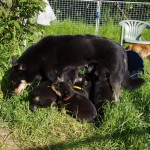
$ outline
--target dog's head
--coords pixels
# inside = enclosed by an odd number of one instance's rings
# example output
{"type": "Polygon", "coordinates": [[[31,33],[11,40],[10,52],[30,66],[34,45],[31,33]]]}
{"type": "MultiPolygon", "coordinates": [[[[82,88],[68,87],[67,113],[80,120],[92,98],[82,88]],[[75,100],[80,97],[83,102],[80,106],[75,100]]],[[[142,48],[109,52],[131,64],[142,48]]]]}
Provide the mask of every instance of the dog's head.
{"type": "Polygon", "coordinates": [[[31,83],[36,77],[36,80],[40,80],[41,79],[40,75],[35,75],[33,72],[33,74],[28,71],[25,65],[26,64],[20,63],[18,62],[16,58],[16,57],[13,56],[12,59],[12,67],[10,71],[10,81],[11,79],[10,87],[13,92],[17,94],[21,94],[26,87],[31,84],[31,83]]]}
{"type": "Polygon", "coordinates": [[[74,92],[72,88],[72,84],[69,83],[71,82],[60,82],[56,84],[52,84],[51,88],[53,89],[58,96],[65,100],[66,100],[72,96],[74,92]]]}
{"type": "Polygon", "coordinates": [[[63,70],[57,73],[57,82],[55,83],[64,82],[68,82],[69,81],[72,85],[76,84],[74,83],[81,80],[81,78],[79,76],[79,69],[76,67],[72,66],[68,66],[64,68],[63,69],[63,70]]]}

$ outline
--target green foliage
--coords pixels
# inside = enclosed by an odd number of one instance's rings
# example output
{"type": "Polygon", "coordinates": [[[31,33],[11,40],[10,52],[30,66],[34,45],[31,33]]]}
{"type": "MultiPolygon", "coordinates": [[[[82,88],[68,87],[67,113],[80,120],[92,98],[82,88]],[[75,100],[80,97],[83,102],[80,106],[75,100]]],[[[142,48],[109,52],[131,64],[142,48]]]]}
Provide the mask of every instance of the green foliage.
{"type": "Polygon", "coordinates": [[[142,0],[136,1],[138,0],[126,0],[124,1],[131,2],[150,2],[149,0],[142,0]]]}
{"type": "Polygon", "coordinates": [[[21,49],[23,49],[23,41],[28,37],[34,33],[36,29],[35,22],[33,21],[33,17],[37,17],[36,16],[41,9],[42,11],[45,6],[45,3],[42,2],[42,0],[10,0],[3,1],[1,0],[0,3],[0,50],[1,56],[0,54],[1,67],[0,65],[1,68],[5,68],[7,63],[10,61],[10,56],[12,56],[14,54],[18,54],[18,56],[21,52],[21,49]],[[19,54],[18,52],[19,50],[19,54]]]}

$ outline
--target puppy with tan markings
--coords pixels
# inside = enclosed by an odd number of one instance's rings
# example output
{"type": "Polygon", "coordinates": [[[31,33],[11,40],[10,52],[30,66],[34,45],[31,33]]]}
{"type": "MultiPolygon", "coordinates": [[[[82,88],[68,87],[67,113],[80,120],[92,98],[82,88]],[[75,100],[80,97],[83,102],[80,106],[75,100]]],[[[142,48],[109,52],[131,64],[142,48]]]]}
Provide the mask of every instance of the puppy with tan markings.
{"type": "Polygon", "coordinates": [[[51,86],[54,91],[59,95],[62,100],[62,102],[65,107],[66,112],[71,115],[78,120],[83,120],[89,122],[95,122],[95,119],[97,115],[97,112],[95,107],[89,99],[81,93],[79,92],[81,91],[76,91],[69,82],[61,82],[57,84],[54,84],[51,86]]]}
{"type": "Polygon", "coordinates": [[[56,83],[63,82],[69,82],[76,91],[78,91],[88,98],[89,96],[88,91],[86,89],[88,83],[85,78],[85,76],[80,73],[80,69],[86,66],[82,65],[80,66],[67,66],[63,69],[63,73],[59,75],[59,76],[54,84],[56,83]]]}
{"type": "Polygon", "coordinates": [[[30,96],[29,103],[30,101],[29,108],[32,112],[36,111],[37,107],[43,107],[45,108],[51,106],[57,106],[57,101],[58,97],[55,92],[51,89],[51,83],[48,81],[44,81],[46,82],[42,82],[41,84],[31,91],[30,96]]]}
{"type": "Polygon", "coordinates": [[[136,51],[136,52],[140,54],[142,58],[144,58],[150,56],[150,44],[130,44],[127,49],[130,50],[136,51]]]}

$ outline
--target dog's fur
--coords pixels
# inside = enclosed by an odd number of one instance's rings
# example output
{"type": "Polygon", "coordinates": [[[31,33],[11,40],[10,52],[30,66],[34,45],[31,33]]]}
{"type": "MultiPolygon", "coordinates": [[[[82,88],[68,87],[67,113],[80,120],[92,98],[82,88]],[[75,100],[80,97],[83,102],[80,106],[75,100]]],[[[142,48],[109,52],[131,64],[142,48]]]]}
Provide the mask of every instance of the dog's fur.
{"type": "Polygon", "coordinates": [[[144,73],[144,62],[141,56],[136,52],[131,50],[127,50],[129,51],[125,51],[127,52],[128,60],[128,69],[132,78],[137,78],[138,76],[138,72],[141,71],[142,71],[143,75],[144,73]]]}
{"type": "Polygon", "coordinates": [[[76,83],[74,82],[79,82],[81,79],[81,77],[79,77],[79,67],[73,66],[67,66],[63,68],[61,73],[58,73],[57,80],[56,78],[55,83],[60,82],[66,82],[70,81],[72,84],[73,85],[76,83]]]}
{"type": "MultiPolygon", "coordinates": [[[[38,107],[48,107],[52,105],[55,105],[55,107],[58,103],[59,99],[55,93],[51,88],[51,83],[50,81],[47,81],[40,83],[37,87],[32,90],[30,94],[30,101],[29,99],[30,105],[30,110],[34,112],[37,108],[38,107]]],[[[57,78],[57,82],[67,82],[71,83],[72,87],[73,88],[77,90],[75,91],[81,91],[79,92],[86,95],[86,96],[88,95],[86,91],[84,89],[83,91],[83,86],[84,82],[82,81],[82,77],[80,76],[79,78],[79,68],[72,66],[68,66],[63,69],[63,72],[60,77],[57,78]]]]}
{"type": "Polygon", "coordinates": [[[29,109],[34,112],[35,110],[36,112],[37,107],[43,107],[45,108],[51,106],[57,106],[57,103],[58,97],[55,92],[51,89],[51,83],[48,81],[46,81],[41,83],[31,91],[29,101],[29,109]]]}
{"type": "Polygon", "coordinates": [[[104,116],[104,105],[108,102],[106,101],[112,102],[113,98],[113,93],[112,88],[110,84],[109,78],[110,74],[107,68],[102,64],[100,65],[102,66],[97,66],[97,64],[92,64],[87,68],[88,70],[88,71],[85,75],[87,79],[90,86],[88,89],[89,91],[90,99],[96,107],[97,111],[101,118],[104,116]],[[97,69],[98,67],[103,68],[99,74],[98,75],[97,69]]]}
{"type": "Polygon", "coordinates": [[[77,89],[72,88],[72,85],[68,82],[59,82],[61,83],[54,84],[52,85],[52,89],[59,95],[62,100],[62,102],[65,108],[66,112],[74,117],[78,120],[84,120],[88,122],[94,122],[95,118],[96,118],[97,112],[95,107],[92,103],[82,92],[78,91],[75,90],[77,89]]]}
{"type": "Polygon", "coordinates": [[[150,44],[129,44],[128,48],[126,49],[136,51],[138,53],[142,56],[142,58],[148,57],[149,56],[150,58],[150,44]]]}
{"type": "Polygon", "coordinates": [[[99,114],[102,118],[104,114],[103,109],[103,108],[107,101],[112,102],[113,98],[113,93],[112,88],[109,81],[109,76],[110,74],[108,70],[104,65],[100,64],[101,65],[100,67],[97,63],[93,62],[93,63],[82,66],[75,68],[77,67],[68,66],[63,69],[63,72],[62,77],[58,78],[61,79],[58,81],[62,81],[67,82],[69,81],[72,86],[73,89],[83,95],[87,98],[89,99],[90,96],[90,99],[95,106],[99,114]],[[98,74],[97,69],[97,68],[104,68],[98,74]],[[84,73],[82,74],[80,73],[80,69],[84,69],[84,73]]]}
{"type": "Polygon", "coordinates": [[[112,88],[110,84],[109,77],[109,73],[107,69],[107,68],[104,67],[103,71],[101,75],[102,76],[97,76],[96,74],[97,79],[95,80],[93,84],[94,84],[93,87],[94,85],[93,93],[93,97],[92,101],[93,101],[99,115],[101,115],[98,117],[103,118],[104,116],[104,107],[107,103],[109,101],[111,103],[113,99],[113,92],[112,88]]]}
{"type": "MultiPolygon", "coordinates": [[[[88,98],[89,96],[89,94],[86,89],[87,89],[87,86],[88,82],[87,82],[85,77],[84,75],[80,73],[80,69],[86,67],[82,65],[77,67],[71,66],[66,66],[63,70],[63,74],[62,72],[61,76],[57,77],[57,79],[55,83],[60,82],[69,82],[76,91],[79,91],[88,98]]],[[[88,66],[87,64],[86,66],[88,66]]]]}
{"type": "MultiPolygon", "coordinates": [[[[118,101],[119,99],[121,86],[122,86],[128,89],[134,89],[140,87],[144,83],[144,79],[134,79],[136,80],[131,79],[127,67],[127,57],[125,49],[115,42],[111,40],[106,38],[93,35],[62,35],[58,36],[48,36],[44,38],[35,44],[29,47],[16,62],[13,62],[13,66],[11,70],[11,75],[13,83],[16,84],[12,90],[18,89],[19,83],[21,83],[21,80],[25,80],[27,83],[31,83],[35,79],[37,75],[45,76],[49,81],[55,82],[57,77],[61,74],[65,66],[77,66],[81,65],[88,64],[93,61],[95,61],[99,64],[104,64],[108,69],[110,73],[110,83],[114,91],[115,95],[115,100],[118,101]]],[[[102,68],[97,68],[100,73],[102,68]]],[[[20,93],[21,89],[16,93],[20,93]]]]}
{"type": "Polygon", "coordinates": [[[98,73],[97,75],[97,70],[96,70],[94,75],[95,77],[95,79],[93,83],[94,85],[93,99],[94,103],[97,103],[99,99],[100,100],[106,100],[106,99],[110,101],[112,101],[113,97],[113,94],[112,87],[111,87],[109,79],[110,73],[106,67],[101,65],[101,66],[103,69],[100,75],[98,73]]]}

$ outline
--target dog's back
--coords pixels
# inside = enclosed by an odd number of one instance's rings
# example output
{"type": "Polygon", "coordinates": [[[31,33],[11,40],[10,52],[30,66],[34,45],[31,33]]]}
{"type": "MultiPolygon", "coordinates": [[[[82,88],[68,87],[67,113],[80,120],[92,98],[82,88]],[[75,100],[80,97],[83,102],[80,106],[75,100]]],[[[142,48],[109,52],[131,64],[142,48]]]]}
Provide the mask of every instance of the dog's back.
{"type": "Polygon", "coordinates": [[[150,56],[150,44],[130,44],[127,49],[130,50],[137,51],[135,52],[139,53],[142,57],[143,58],[150,56]]]}
{"type": "Polygon", "coordinates": [[[84,75],[80,73],[80,69],[85,66],[82,65],[77,67],[73,66],[66,66],[63,70],[61,74],[59,74],[55,83],[62,82],[69,82],[72,86],[72,88],[76,90],[77,91],[78,91],[88,98],[89,96],[89,95],[86,89],[88,82],[86,80],[84,75]]]}
{"type": "Polygon", "coordinates": [[[102,116],[105,114],[103,114],[104,106],[107,102],[107,101],[112,102],[113,98],[113,91],[111,86],[110,83],[109,79],[110,73],[106,66],[102,64],[100,64],[100,65],[95,68],[97,68],[97,67],[101,68],[101,70],[99,73],[97,69],[96,69],[95,70],[94,75],[93,73],[94,78],[93,85],[93,92],[92,90],[93,95],[92,100],[97,109],[98,113],[102,116]]]}

